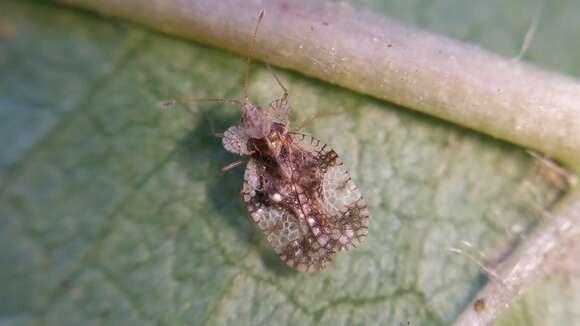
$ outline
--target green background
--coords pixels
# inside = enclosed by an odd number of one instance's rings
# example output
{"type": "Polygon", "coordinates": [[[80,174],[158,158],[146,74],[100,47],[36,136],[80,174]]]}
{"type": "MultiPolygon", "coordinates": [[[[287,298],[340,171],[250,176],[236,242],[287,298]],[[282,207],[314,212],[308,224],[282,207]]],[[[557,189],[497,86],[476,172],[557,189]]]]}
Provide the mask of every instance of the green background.
{"type": "MultiPolygon", "coordinates": [[[[330,144],[341,156],[367,200],[372,217],[368,242],[353,252],[342,253],[320,274],[302,274],[285,267],[247,217],[239,198],[243,168],[221,175],[220,167],[238,158],[225,152],[211,129],[223,130],[240,119],[235,107],[206,104],[160,111],[159,100],[188,95],[239,98],[244,75],[244,58],[232,54],[84,11],[44,1],[0,1],[0,325],[185,325],[234,323],[240,325],[305,324],[446,324],[453,321],[487,279],[474,261],[448,249],[457,248],[490,263],[508,254],[560,196],[559,189],[543,176],[525,150],[426,116],[286,71],[277,72],[290,91],[294,124],[317,112],[340,113],[319,118],[306,127],[306,132],[330,144]]],[[[393,0],[352,1],[352,5],[469,42],[509,57],[516,56],[536,7],[535,1],[393,0]]],[[[545,2],[537,34],[525,60],[576,77],[580,76],[580,43],[575,41],[580,27],[580,1],[545,2]]],[[[568,265],[551,272],[502,318],[502,324],[569,324],[580,322],[580,288],[568,265]]],[[[281,93],[264,66],[256,64],[250,79],[250,94],[257,104],[266,104],[281,93]]]]}

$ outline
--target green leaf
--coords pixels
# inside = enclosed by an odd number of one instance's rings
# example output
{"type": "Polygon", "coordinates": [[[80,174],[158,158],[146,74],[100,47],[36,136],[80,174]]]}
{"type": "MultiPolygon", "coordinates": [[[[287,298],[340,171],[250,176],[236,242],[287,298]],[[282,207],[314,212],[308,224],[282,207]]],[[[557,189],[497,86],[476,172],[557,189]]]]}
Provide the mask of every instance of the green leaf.
{"type": "MultiPolygon", "coordinates": [[[[485,281],[485,275],[470,257],[448,250],[457,247],[476,257],[480,251],[493,261],[506,254],[557,199],[560,191],[541,175],[524,150],[426,116],[286,71],[277,72],[289,89],[295,124],[316,112],[341,113],[314,120],[305,130],[334,147],[351,170],[352,176],[367,199],[372,216],[368,242],[356,250],[339,254],[327,269],[317,274],[302,274],[285,267],[247,217],[238,195],[242,180],[242,169],[221,176],[220,167],[238,158],[226,153],[211,128],[221,131],[239,120],[238,110],[221,104],[207,104],[161,112],[158,101],[185,95],[239,98],[244,77],[244,58],[83,11],[43,2],[0,0],[0,286],[0,323],[8,325],[151,324],[341,324],[450,324],[485,281]]],[[[516,56],[534,10],[524,0],[481,2],[419,0],[388,3],[371,0],[355,5],[397,17],[408,22],[478,44],[507,56],[516,56]]],[[[572,74],[580,75],[579,45],[570,42],[580,26],[580,5],[570,1],[545,8],[537,36],[528,56],[533,62],[572,74]]],[[[251,97],[262,104],[282,94],[267,69],[256,63],[250,79],[251,97]]],[[[542,294],[562,284],[547,282],[522,304],[537,303],[542,294]]],[[[511,320],[524,319],[522,309],[515,309],[511,320]]],[[[564,308],[571,301],[552,296],[564,308]]],[[[545,323],[539,316],[533,322],[545,323]]]]}

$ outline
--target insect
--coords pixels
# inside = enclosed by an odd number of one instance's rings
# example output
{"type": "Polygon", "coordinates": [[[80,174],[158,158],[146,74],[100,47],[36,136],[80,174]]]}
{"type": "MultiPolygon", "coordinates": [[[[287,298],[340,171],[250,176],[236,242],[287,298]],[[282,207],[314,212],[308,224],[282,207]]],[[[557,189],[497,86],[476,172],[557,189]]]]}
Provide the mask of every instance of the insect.
{"type": "MultiPolygon", "coordinates": [[[[288,102],[288,91],[271,69],[272,74],[283,92],[283,96],[273,101],[263,108],[250,103],[247,93],[247,87],[251,58],[259,25],[264,15],[263,11],[258,15],[247,63],[246,78],[243,91],[244,101],[223,99],[193,99],[226,102],[241,107],[241,124],[229,128],[221,135],[224,148],[228,151],[248,158],[241,193],[241,198],[255,224],[262,230],[273,249],[287,265],[303,272],[320,271],[330,262],[337,252],[352,249],[364,242],[368,234],[369,212],[365,201],[336,152],[327,145],[312,137],[289,129],[289,117],[291,108],[288,102]]],[[[224,172],[239,165],[244,161],[238,161],[223,167],[224,172]]]]}

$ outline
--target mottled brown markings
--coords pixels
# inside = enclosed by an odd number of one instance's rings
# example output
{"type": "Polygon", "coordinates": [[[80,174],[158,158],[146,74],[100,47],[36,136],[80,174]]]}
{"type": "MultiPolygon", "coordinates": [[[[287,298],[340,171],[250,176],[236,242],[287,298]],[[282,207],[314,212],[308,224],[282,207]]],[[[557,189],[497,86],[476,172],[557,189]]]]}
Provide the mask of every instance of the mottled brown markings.
{"type": "MultiPolygon", "coordinates": [[[[291,108],[287,100],[288,90],[269,67],[275,80],[283,91],[282,97],[271,102],[263,108],[251,103],[247,95],[247,83],[251,61],[249,56],[243,91],[244,100],[205,98],[192,101],[215,101],[237,105],[241,108],[241,120],[239,125],[230,127],[221,135],[224,148],[231,153],[248,157],[241,194],[242,199],[252,219],[264,233],[268,241],[286,264],[300,271],[319,271],[327,265],[338,251],[352,249],[364,241],[368,232],[369,213],[361,194],[352,181],[337,153],[319,140],[303,134],[289,131],[288,127],[291,108]]],[[[259,24],[263,17],[263,11],[259,13],[249,52],[253,51],[259,24]]],[[[225,169],[237,166],[238,162],[234,162],[225,169]]]]}

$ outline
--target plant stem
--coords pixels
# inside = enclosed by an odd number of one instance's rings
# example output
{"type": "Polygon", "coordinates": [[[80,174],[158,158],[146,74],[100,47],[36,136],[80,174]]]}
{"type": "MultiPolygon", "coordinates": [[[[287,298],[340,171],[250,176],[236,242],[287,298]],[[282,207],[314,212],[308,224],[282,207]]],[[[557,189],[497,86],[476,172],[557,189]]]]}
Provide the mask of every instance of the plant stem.
{"type": "Polygon", "coordinates": [[[549,217],[529,235],[523,241],[509,257],[493,270],[497,276],[490,279],[484,287],[479,290],[472,303],[466,307],[455,323],[455,325],[488,325],[498,318],[541,274],[550,264],[557,264],[558,254],[580,237],[580,189],[576,189],[563,200],[549,217]],[[475,309],[478,301],[485,302],[483,309],[475,309]]]}
{"type": "Polygon", "coordinates": [[[576,168],[580,159],[580,85],[576,80],[542,70],[516,60],[506,59],[478,48],[367,13],[356,12],[346,5],[280,0],[132,0],[60,0],[95,10],[103,14],[122,18],[173,34],[247,55],[252,33],[258,11],[265,10],[265,15],[253,56],[261,60],[290,69],[366,94],[390,101],[544,153],[576,168]]]}
{"type": "MultiPolygon", "coordinates": [[[[60,1],[136,22],[172,34],[247,55],[253,29],[258,12],[264,9],[266,14],[259,32],[253,57],[366,94],[411,108],[544,153],[565,163],[576,172],[580,172],[580,85],[576,80],[540,69],[513,59],[506,59],[478,48],[367,13],[356,12],[346,5],[280,0],[71,0],[60,1]]],[[[580,192],[576,190],[560,203],[559,208],[497,268],[498,279],[491,279],[474,299],[485,299],[485,309],[473,309],[473,304],[469,305],[457,320],[458,324],[486,324],[497,318],[541,273],[543,265],[549,263],[555,252],[580,234],[580,192]]]]}

